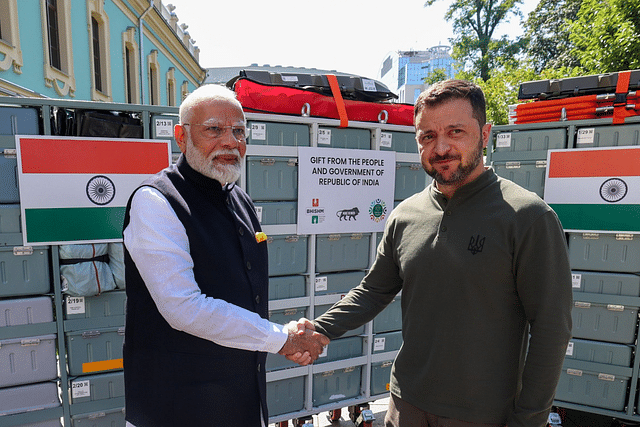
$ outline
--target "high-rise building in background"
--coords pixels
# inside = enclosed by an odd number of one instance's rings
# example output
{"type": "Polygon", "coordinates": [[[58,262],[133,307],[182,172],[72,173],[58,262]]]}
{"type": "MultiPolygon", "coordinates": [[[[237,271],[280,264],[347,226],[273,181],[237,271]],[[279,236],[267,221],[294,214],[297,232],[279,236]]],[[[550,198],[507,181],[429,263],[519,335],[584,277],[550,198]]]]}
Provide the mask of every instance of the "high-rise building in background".
{"type": "Polygon", "coordinates": [[[450,55],[451,46],[439,45],[423,51],[414,50],[390,52],[383,61],[376,78],[386,85],[392,91],[399,96],[398,102],[413,104],[421,92],[429,86],[424,83],[424,78],[437,69],[442,69],[448,78],[453,78],[455,74],[455,61],[450,55]]]}

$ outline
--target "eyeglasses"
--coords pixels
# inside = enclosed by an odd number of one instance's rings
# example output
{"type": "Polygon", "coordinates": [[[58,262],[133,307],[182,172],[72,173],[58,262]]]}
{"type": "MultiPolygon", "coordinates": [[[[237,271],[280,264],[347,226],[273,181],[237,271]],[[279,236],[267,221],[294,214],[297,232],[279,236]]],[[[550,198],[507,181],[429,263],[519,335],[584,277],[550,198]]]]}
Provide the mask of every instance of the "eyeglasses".
{"type": "Polygon", "coordinates": [[[181,126],[197,126],[203,128],[201,132],[205,138],[210,139],[216,139],[222,137],[227,129],[231,129],[232,134],[235,139],[239,141],[246,141],[247,133],[246,127],[237,125],[235,126],[224,126],[201,124],[190,124],[186,123],[181,126]]]}

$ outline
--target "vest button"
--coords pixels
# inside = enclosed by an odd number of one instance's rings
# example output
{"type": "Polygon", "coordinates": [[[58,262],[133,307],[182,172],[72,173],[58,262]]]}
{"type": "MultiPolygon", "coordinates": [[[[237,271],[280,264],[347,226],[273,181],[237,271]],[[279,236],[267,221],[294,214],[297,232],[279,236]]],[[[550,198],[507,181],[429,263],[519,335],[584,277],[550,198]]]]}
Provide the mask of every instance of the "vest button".
{"type": "Polygon", "coordinates": [[[243,228],[239,228],[238,231],[241,237],[242,236],[244,235],[244,230],[243,228]]]}
{"type": "Polygon", "coordinates": [[[251,263],[248,261],[247,260],[246,267],[248,270],[251,270],[251,263]]]}
{"type": "Polygon", "coordinates": [[[256,303],[259,304],[260,304],[260,296],[258,295],[256,295],[255,298],[256,303]]]}

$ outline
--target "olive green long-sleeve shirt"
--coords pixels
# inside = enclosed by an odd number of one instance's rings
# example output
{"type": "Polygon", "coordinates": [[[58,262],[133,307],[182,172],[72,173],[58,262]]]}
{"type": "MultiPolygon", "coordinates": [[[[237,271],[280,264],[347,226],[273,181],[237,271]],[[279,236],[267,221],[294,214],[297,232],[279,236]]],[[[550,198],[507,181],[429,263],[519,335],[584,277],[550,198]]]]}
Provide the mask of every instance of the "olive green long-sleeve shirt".
{"type": "Polygon", "coordinates": [[[318,330],[334,338],[371,320],[401,291],[403,343],[392,368],[390,391],[397,396],[429,413],[471,422],[506,424],[510,427],[540,427],[546,424],[571,332],[572,287],[565,236],[555,213],[537,196],[507,180],[497,177],[492,169],[488,169],[479,178],[457,190],[449,201],[433,185],[403,202],[391,213],[372,268],[363,281],[331,309],[314,321],[318,330]]]}

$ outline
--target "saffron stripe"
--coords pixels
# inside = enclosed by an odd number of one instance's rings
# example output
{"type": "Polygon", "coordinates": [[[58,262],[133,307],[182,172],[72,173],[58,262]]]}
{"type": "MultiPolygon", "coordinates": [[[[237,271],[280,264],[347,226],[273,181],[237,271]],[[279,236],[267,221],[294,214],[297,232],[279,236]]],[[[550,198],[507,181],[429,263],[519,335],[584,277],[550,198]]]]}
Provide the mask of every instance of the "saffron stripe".
{"type": "Polygon", "coordinates": [[[605,177],[640,176],[640,147],[636,148],[612,149],[603,149],[587,150],[575,149],[563,151],[549,151],[548,174],[548,178],[583,177],[605,177]]]}
{"type": "Polygon", "coordinates": [[[597,231],[620,232],[640,232],[640,205],[598,204],[549,204],[557,214],[565,230],[597,231]]]}
{"type": "Polygon", "coordinates": [[[122,239],[122,230],[124,218],[125,207],[93,207],[87,208],[29,209],[25,209],[26,237],[25,244],[53,244],[53,242],[90,241],[99,240],[113,240],[122,239]]]}
{"type": "Polygon", "coordinates": [[[170,161],[169,141],[155,142],[139,140],[116,139],[112,140],[99,139],[65,138],[66,139],[22,137],[19,143],[22,162],[22,173],[80,173],[103,174],[115,173],[140,174],[154,174],[168,166],[170,161]]]}

